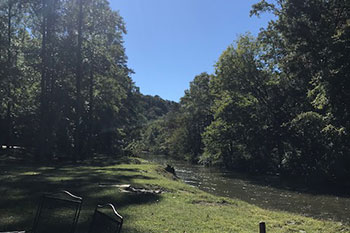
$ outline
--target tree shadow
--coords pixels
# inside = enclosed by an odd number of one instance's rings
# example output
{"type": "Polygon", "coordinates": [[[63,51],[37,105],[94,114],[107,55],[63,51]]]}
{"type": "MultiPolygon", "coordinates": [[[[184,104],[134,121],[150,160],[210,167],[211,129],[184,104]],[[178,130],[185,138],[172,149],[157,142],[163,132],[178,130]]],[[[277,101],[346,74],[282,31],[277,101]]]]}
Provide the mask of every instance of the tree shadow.
{"type": "Polygon", "coordinates": [[[314,195],[324,195],[338,197],[350,198],[350,186],[345,185],[341,185],[323,181],[319,182],[305,180],[301,178],[291,177],[286,177],[274,175],[263,175],[251,174],[235,172],[226,172],[221,176],[230,179],[240,179],[245,181],[251,184],[261,186],[266,186],[282,190],[307,194],[314,195]]]}
{"type": "Polygon", "coordinates": [[[135,168],[108,168],[113,164],[98,163],[82,164],[78,166],[57,164],[37,165],[1,161],[0,166],[0,180],[1,184],[0,189],[0,231],[4,231],[30,229],[32,225],[33,221],[41,195],[46,192],[55,192],[59,190],[68,190],[74,194],[83,197],[83,206],[79,220],[79,231],[86,232],[96,204],[113,203],[118,210],[131,205],[141,205],[158,201],[162,198],[160,194],[146,193],[142,194],[130,193],[124,193],[113,184],[133,184],[136,179],[150,180],[155,178],[140,174],[140,170],[135,168]],[[103,183],[112,185],[101,186],[103,183]],[[103,165],[96,168],[96,164],[103,165]]]}

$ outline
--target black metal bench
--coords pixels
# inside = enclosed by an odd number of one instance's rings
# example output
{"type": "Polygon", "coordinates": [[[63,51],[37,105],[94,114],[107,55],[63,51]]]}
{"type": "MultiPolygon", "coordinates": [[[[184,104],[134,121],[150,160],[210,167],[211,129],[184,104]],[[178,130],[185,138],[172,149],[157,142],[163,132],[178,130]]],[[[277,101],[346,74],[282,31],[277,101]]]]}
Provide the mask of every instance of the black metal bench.
{"type": "Polygon", "coordinates": [[[40,201],[35,217],[33,225],[31,230],[21,231],[17,231],[5,232],[8,233],[70,233],[74,233],[78,220],[81,208],[82,202],[82,198],[74,195],[67,191],[64,190],[56,193],[48,193],[43,195],[40,201]]]}
{"type": "Polygon", "coordinates": [[[115,208],[112,204],[108,203],[109,204],[101,205],[97,205],[93,217],[90,227],[89,232],[87,233],[120,233],[122,228],[123,222],[123,217],[117,212],[115,208]]]}

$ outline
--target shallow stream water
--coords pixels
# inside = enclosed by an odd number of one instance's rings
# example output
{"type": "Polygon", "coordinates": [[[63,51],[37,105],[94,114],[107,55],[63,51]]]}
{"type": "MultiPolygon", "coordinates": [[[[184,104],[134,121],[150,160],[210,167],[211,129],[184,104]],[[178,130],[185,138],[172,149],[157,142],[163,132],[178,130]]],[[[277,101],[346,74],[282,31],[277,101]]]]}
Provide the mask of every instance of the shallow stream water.
{"type": "Polygon", "coordinates": [[[186,183],[199,188],[207,192],[220,196],[239,199],[266,209],[273,209],[296,213],[315,218],[327,220],[341,221],[346,224],[350,224],[350,194],[346,190],[342,190],[341,194],[336,194],[330,190],[326,192],[315,191],[304,186],[297,185],[284,181],[277,176],[251,176],[215,168],[211,168],[190,164],[184,161],[180,161],[169,159],[163,156],[153,156],[146,158],[154,162],[162,164],[169,164],[175,168],[176,175],[186,183]]]}

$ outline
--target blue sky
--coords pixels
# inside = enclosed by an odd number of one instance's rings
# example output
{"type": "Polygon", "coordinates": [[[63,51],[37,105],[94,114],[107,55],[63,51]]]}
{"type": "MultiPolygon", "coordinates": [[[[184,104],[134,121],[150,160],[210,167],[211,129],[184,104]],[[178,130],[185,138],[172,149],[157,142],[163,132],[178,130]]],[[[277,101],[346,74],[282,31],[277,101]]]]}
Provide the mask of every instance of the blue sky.
{"type": "Polygon", "coordinates": [[[184,90],[189,88],[189,83],[197,75],[203,72],[213,73],[215,63],[220,55],[239,35],[249,31],[254,35],[258,33],[261,27],[265,27],[272,16],[264,14],[259,18],[255,16],[249,17],[251,5],[259,0],[110,0],[112,9],[118,10],[126,23],[128,33],[124,38],[129,67],[136,72],[131,76],[143,94],[158,95],[165,99],[177,101],[183,96],[184,90]]]}

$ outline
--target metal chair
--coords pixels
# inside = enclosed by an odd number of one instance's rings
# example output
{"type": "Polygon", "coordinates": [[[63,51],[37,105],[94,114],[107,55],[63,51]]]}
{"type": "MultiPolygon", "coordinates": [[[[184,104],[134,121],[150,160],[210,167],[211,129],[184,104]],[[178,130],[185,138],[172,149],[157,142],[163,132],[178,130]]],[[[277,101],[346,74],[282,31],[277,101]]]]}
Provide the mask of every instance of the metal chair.
{"type": "Polygon", "coordinates": [[[112,204],[108,203],[109,204],[101,205],[97,205],[93,217],[88,233],[120,233],[122,228],[123,222],[123,217],[117,212],[115,208],[112,204]]]}
{"type": "Polygon", "coordinates": [[[1,233],[74,233],[76,227],[80,212],[82,203],[82,198],[74,195],[67,191],[64,190],[57,193],[44,194],[41,199],[37,210],[32,229],[24,231],[20,231],[0,232],[1,233]]]}
{"type": "Polygon", "coordinates": [[[43,195],[38,208],[34,221],[33,227],[30,232],[37,233],[74,233],[78,220],[82,204],[82,198],[74,195],[67,191],[64,190],[57,193],[45,194],[43,195]]]}

